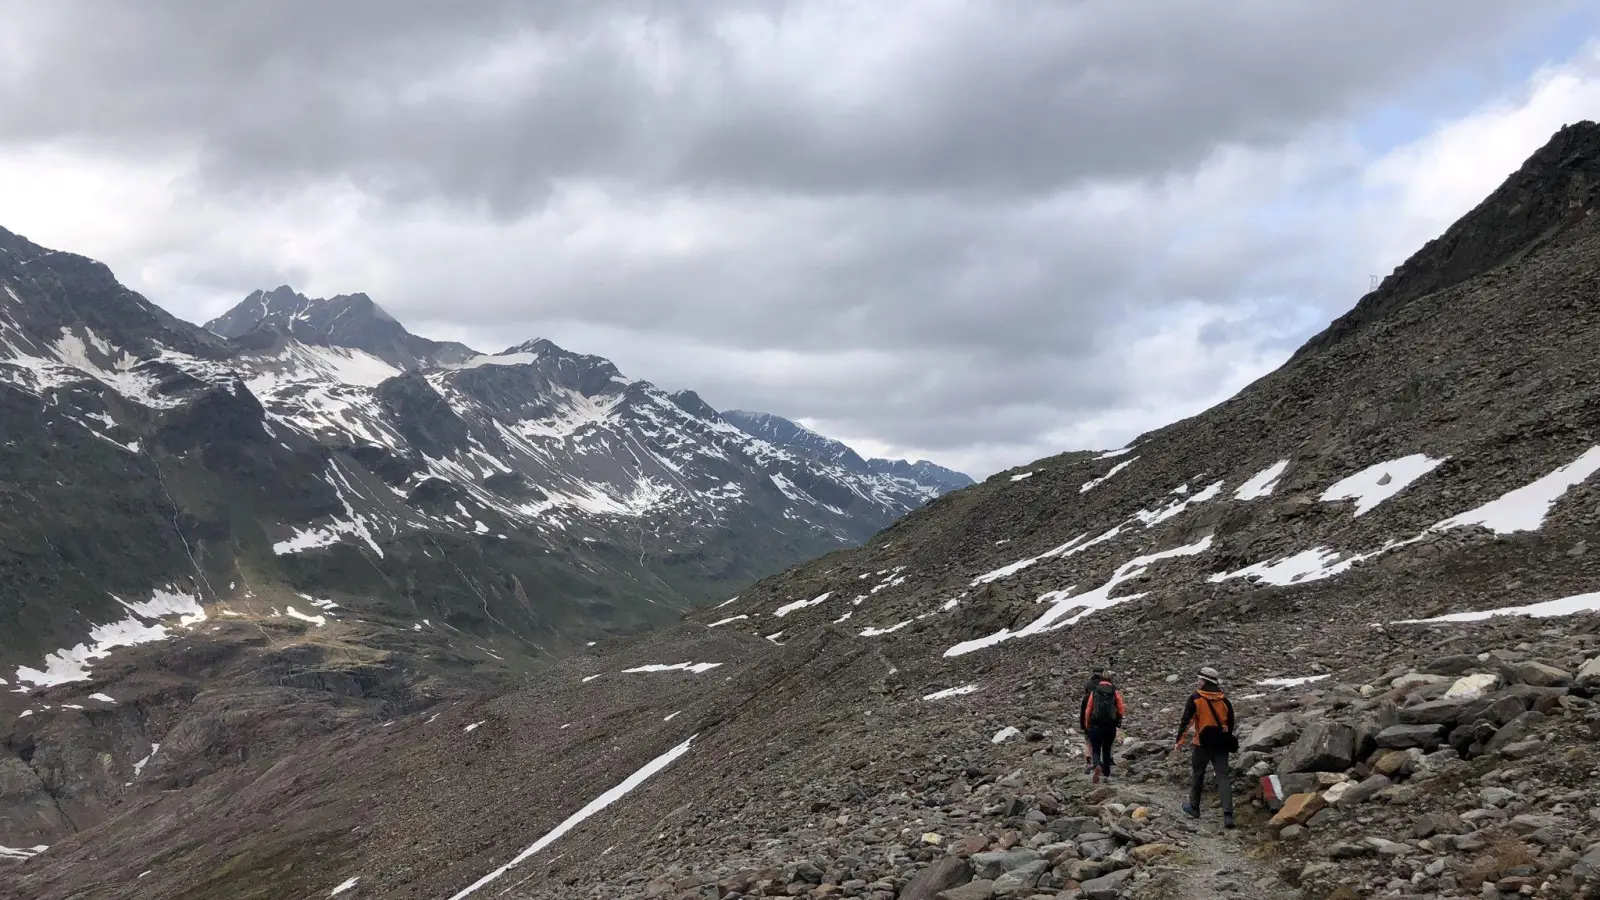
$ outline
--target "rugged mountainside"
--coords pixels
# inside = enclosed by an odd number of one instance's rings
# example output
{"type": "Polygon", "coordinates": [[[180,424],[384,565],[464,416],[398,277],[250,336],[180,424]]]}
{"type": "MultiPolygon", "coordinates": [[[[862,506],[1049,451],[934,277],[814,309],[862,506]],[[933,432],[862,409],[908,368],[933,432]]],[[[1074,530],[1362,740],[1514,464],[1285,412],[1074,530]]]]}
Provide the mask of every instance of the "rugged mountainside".
{"type": "Polygon", "coordinates": [[[11,752],[0,756],[0,845],[46,841],[97,822],[123,795],[157,742],[168,748],[144,771],[148,778],[170,754],[189,753],[188,771],[293,745],[304,726],[298,708],[329,729],[354,709],[405,709],[442,691],[464,690],[591,641],[675,621],[686,609],[794,562],[859,541],[942,490],[939,483],[818,463],[739,431],[692,393],[670,394],[621,374],[610,362],[536,340],[490,355],[413,336],[363,294],[315,301],[285,289],[253,294],[207,331],[180,321],[119,284],[104,265],[0,231],[0,690],[0,732],[11,752]],[[118,672],[135,680],[108,719],[68,725],[45,715],[12,725],[14,717],[118,672]],[[198,728],[194,745],[182,750],[161,734],[198,728]]]}
{"type": "Polygon", "coordinates": [[[738,410],[721,412],[723,419],[748,434],[818,463],[837,466],[863,477],[880,476],[903,479],[910,485],[920,485],[930,498],[972,485],[974,481],[968,476],[921,459],[913,463],[905,460],[865,459],[843,443],[828,438],[787,419],[769,413],[738,410]]]}
{"type": "MultiPolygon", "coordinates": [[[[1401,268],[1430,288],[1400,303],[1370,304],[1359,327],[1328,334],[1225,404],[1110,451],[1064,453],[934,500],[869,540],[764,579],[668,628],[539,663],[519,690],[346,707],[344,722],[305,728],[295,751],[216,769],[165,749],[212,746],[192,729],[175,728],[104,821],[14,863],[5,886],[17,897],[719,898],[777,896],[899,898],[1277,898],[1600,896],[1600,443],[1600,375],[1592,362],[1600,325],[1600,223],[1593,196],[1569,191],[1600,172],[1600,125],[1571,125],[1471,216],[1471,245],[1496,255],[1483,266],[1426,248],[1401,268]],[[1199,665],[1221,669],[1244,732],[1232,779],[1241,827],[1224,832],[1211,793],[1199,821],[1182,814],[1187,761],[1168,761],[1179,713],[1199,665]],[[1087,666],[1110,659],[1130,707],[1113,782],[1095,786],[1084,773],[1075,716],[1087,666]],[[1527,236],[1508,252],[1497,232],[1527,236]]],[[[147,667],[133,667],[50,695],[13,729],[10,746],[114,712],[88,696],[135,688],[147,667]]],[[[172,644],[203,658],[203,630],[172,644]]]]}
{"type": "Polygon", "coordinates": [[[123,287],[97,262],[0,234],[0,401],[6,409],[7,494],[10,562],[0,572],[19,598],[0,607],[0,660],[11,661],[71,645],[87,631],[162,588],[202,605],[250,593],[240,579],[285,583],[297,591],[393,594],[457,596],[432,608],[440,620],[483,636],[515,617],[497,638],[551,637],[556,624],[624,630],[663,620],[663,614],[809,555],[859,540],[940,491],[947,474],[930,479],[821,464],[740,432],[690,392],[669,397],[646,382],[624,378],[608,361],[535,341],[491,355],[414,336],[363,294],[313,301],[284,288],[252,295],[205,331],[179,321],[123,287]],[[497,573],[479,584],[456,569],[497,573]],[[450,574],[425,573],[443,560],[450,574]]]}

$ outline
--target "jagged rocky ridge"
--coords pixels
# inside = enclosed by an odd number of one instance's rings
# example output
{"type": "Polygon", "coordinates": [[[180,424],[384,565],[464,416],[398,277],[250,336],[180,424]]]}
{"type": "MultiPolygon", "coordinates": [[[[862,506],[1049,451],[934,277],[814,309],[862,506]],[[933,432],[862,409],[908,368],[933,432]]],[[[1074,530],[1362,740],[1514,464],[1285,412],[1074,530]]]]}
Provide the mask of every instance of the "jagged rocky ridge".
{"type": "Polygon", "coordinates": [[[690,392],[673,395],[621,374],[610,362],[537,340],[491,355],[414,336],[363,294],[313,301],[284,288],[253,294],[206,330],[182,322],[118,283],[105,265],[0,231],[0,723],[0,846],[36,845],[97,823],[123,796],[160,776],[163,760],[184,758],[185,777],[292,745],[308,724],[333,729],[350,713],[406,709],[442,691],[465,689],[605,636],[644,630],[787,564],[858,541],[946,488],[941,480],[820,463],[740,431],[690,392]],[[62,704],[124,674],[134,680],[80,722],[61,723],[62,704]],[[161,739],[166,731],[196,728],[192,747],[161,739]]]}
{"type": "Polygon", "coordinates": [[[1429,249],[1406,263],[1428,289],[1315,346],[1223,405],[1104,453],[1064,453],[935,500],[867,542],[759,581],[725,602],[639,640],[608,640],[532,672],[523,690],[459,697],[332,731],[278,762],[250,762],[172,793],[140,794],[105,822],[15,866],[18,896],[61,898],[92,882],[108,897],[361,896],[654,897],[1091,898],[1595,896],[1600,839],[1597,684],[1600,379],[1591,362],[1600,323],[1600,228],[1584,186],[1600,168],[1600,126],[1581,122],[1555,140],[1453,232],[1460,247],[1498,247],[1500,229],[1538,236],[1488,265],[1425,272],[1429,249]],[[1186,765],[1165,760],[1189,681],[1202,663],[1221,668],[1249,736],[1234,773],[1241,829],[1222,832],[1213,803],[1196,823],[1178,811],[1186,765]],[[1081,774],[1081,739],[1071,724],[1087,665],[1110,658],[1131,708],[1116,781],[1098,789],[1081,774]]]}

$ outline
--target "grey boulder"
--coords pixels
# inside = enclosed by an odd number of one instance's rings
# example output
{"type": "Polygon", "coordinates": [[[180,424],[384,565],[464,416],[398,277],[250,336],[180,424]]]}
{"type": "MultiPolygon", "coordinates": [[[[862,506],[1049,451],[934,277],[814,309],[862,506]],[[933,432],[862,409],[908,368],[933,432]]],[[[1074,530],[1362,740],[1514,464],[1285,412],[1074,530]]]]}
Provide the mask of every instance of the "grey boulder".
{"type": "Polygon", "coordinates": [[[1347,724],[1332,722],[1318,722],[1310,727],[1294,744],[1285,755],[1279,767],[1279,775],[1309,772],[1342,772],[1354,763],[1356,730],[1347,724]]]}
{"type": "Polygon", "coordinates": [[[1443,742],[1445,730],[1443,725],[1436,724],[1422,725],[1402,725],[1393,726],[1382,731],[1376,737],[1377,746],[1386,749],[1409,749],[1415,747],[1430,752],[1438,748],[1443,742]]]}
{"type": "Polygon", "coordinates": [[[956,857],[948,856],[938,860],[931,865],[917,873],[907,884],[899,896],[900,900],[934,900],[943,892],[962,885],[971,880],[973,872],[966,860],[956,857]]]}

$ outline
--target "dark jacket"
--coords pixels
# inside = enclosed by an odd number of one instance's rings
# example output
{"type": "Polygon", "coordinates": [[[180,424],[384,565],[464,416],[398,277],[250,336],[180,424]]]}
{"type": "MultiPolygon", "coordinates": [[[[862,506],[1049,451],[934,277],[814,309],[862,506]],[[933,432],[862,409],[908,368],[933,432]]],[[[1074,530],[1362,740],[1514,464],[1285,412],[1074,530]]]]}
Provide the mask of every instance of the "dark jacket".
{"type": "Polygon", "coordinates": [[[1102,678],[1096,682],[1086,694],[1082,703],[1079,721],[1086,732],[1090,727],[1090,719],[1093,713],[1094,688],[1102,685],[1112,688],[1113,695],[1115,723],[1119,726],[1125,714],[1125,705],[1121,694],[1109,680],[1102,678]]]}
{"type": "Polygon", "coordinates": [[[1102,680],[1103,676],[1096,675],[1090,677],[1085,684],[1080,701],[1080,710],[1077,722],[1082,723],[1085,719],[1088,708],[1090,698],[1096,685],[1102,680]]]}

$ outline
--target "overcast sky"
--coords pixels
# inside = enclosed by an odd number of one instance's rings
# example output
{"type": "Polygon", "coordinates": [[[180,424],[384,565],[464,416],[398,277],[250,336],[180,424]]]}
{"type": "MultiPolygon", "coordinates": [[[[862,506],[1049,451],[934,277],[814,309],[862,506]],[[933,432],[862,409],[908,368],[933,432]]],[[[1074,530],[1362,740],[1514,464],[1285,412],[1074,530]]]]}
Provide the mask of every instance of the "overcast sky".
{"type": "Polygon", "coordinates": [[[1353,4],[1346,0],[1005,0],[565,2],[358,0],[287,2],[0,0],[0,227],[108,262],[123,281],[182,317],[205,322],[257,288],[287,283],[315,297],[364,290],[417,332],[494,351],[536,336],[614,359],[627,375],[700,392],[714,407],[763,409],[798,419],[870,453],[929,458],[979,476],[1066,449],[1108,448],[1221,400],[1269,369],[1495,186],[1564,123],[1600,116],[1600,13],[1582,0],[1433,0],[1353,4]]]}

